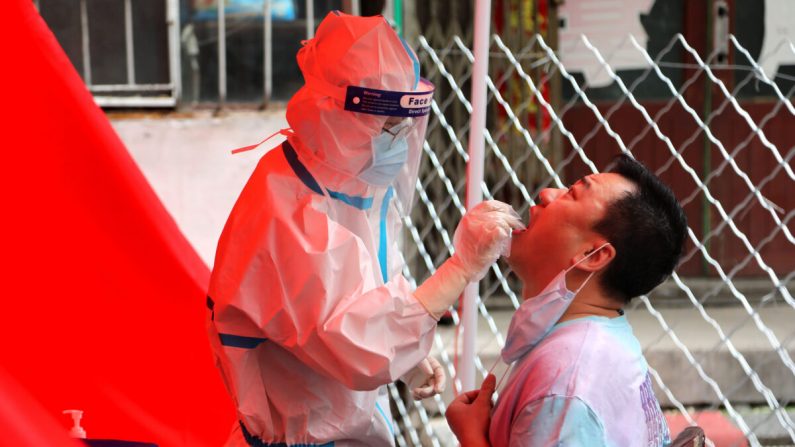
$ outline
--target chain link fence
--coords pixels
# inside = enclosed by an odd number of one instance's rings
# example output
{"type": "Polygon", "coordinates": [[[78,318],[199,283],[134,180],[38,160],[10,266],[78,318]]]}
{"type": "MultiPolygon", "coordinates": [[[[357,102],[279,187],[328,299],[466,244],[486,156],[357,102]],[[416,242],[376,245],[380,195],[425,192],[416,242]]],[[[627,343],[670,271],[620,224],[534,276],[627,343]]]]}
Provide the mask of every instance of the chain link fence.
{"type": "MultiPolygon", "coordinates": [[[[795,414],[790,409],[795,392],[795,365],[792,361],[795,308],[790,282],[795,274],[793,226],[793,139],[789,133],[795,118],[791,87],[763,69],[765,53],[756,58],[733,36],[729,37],[735,56],[733,66],[719,61],[717,50],[703,56],[680,34],[653,56],[633,35],[611,48],[599,48],[583,35],[574,50],[591,56],[591,66],[610,77],[615,100],[591,100],[595,90],[584,77],[569,72],[559,53],[540,35],[534,35],[523,47],[511,47],[495,34],[490,44],[489,117],[486,145],[484,196],[509,202],[524,216],[543,187],[562,187],[583,175],[608,169],[613,156],[623,151],[642,161],[673,187],[689,217],[689,238],[682,261],[670,280],[648,295],[635,300],[627,311],[636,329],[651,335],[642,339],[660,402],[671,414],[680,413],[690,424],[697,424],[697,410],[719,410],[741,431],[751,445],[795,444],[795,414]],[[630,77],[614,68],[612,56],[632,52],[644,65],[630,77]],[[743,102],[741,92],[756,84],[774,92],[766,102],[743,102]],[[639,97],[638,90],[653,81],[666,95],[654,101],[639,97]],[[697,320],[695,333],[677,315],[697,320]],[[561,98],[550,87],[556,78],[562,83],[561,98]],[[753,339],[753,348],[748,348],[742,337],[753,339]]],[[[412,215],[405,218],[406,276],[419,284],[452,252],[452,231],[464,212],[465,173],[472,54],[464,38],[443,39],[431,31],[416,40],[424,72],[437,86],[417,191],[419,199],[412,215]]],[[[519,287],[505,265],[497,264],[481,284],[479,353],[475,362],[480,378],[485,377],[503,344],[510,311],[519,306],[519,287]]],[[[393,386],[398,445],[452,445],[453,441],[442,418],[450,395],[422,403],[399,399],[400,390],[393,386]]],[[[436,335],[435,350],[451,378],[455,376],[455,338],[450,330],[436,335]]],[[[775,50],[795,51],[793,44],[784,40],[775,50]]],[[[453,328],[460,320],[452,311],[453,328]]]]}

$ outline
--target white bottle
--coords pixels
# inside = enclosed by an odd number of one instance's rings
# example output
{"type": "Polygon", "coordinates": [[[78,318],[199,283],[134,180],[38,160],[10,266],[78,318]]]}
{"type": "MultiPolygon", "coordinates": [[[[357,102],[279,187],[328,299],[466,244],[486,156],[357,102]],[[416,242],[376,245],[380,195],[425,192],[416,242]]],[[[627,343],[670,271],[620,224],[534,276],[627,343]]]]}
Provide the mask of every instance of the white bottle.
{"type": "Polygon", "coordinates": [[[73,420],[74,424],[70,431],[70,437],[77,438],[86,439],[86,432],[80,425],[80,421],[84,412],[80,410],[64,410],[63,413],[66,414],[70,414],[73,420]]]}

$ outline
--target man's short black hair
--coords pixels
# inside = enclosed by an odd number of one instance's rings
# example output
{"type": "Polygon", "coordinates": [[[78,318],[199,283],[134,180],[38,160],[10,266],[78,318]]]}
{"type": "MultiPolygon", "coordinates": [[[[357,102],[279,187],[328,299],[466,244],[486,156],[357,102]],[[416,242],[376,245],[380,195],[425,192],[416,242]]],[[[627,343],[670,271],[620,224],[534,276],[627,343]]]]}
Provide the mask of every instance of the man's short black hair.
{"type": "Polygon", "coordinates": [[[687,220],[682,208],[671,190],[643,165],[630,157],[623,154],[617,157],[612,172],[620,175],[635,185],[636,191],[620,198],[608,205],[604,217],[594,225],[594,230],[606,238],[616,250],[616,255],[602,276],[601,285],[607,293],[628,303],[634,297],[647,293],[666,279],[678,264],[687,230],[687,220]]]}

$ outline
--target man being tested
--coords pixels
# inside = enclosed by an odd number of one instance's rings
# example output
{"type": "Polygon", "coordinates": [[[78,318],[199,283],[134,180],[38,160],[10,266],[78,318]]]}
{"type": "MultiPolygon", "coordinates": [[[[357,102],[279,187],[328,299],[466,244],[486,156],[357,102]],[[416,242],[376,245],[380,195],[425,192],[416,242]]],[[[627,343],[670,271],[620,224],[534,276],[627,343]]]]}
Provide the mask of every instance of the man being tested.
{"type": "Polygon", "coordinates": [[[438,318],[457,298],[468,282],[477,280],[506,246],[513,228],[522,226],[517,214],[505,204],[486,201],[466,214],[456,233],[456,253],[414,292],[402,274],[404,263],[395,239],[412,200],[433,86],[420,78],[417,57],[381,17],[354,17],[335,12],[324,18],[312,40],[306,42],[296,57],[306,83],[287,105],[287,119],[292,128],[285,142],[262,158],[235,204],[219,242],[208,295],[208,326],[213,352],[239,416],[227,445],[325,445],[388,446],[394,443],[385,385],[403,376],[418,399],[440,392],[444,384],[444,370],[428,355],[438,318]]]}
{"type": "Polygon", "coordinates": [[[523,283],[523,303],[512,318],[501,358],[513,367],[492,413],[490,400],[496,383],[493,374],[488,376],[480,390],[461,395],[447,408],[447,420],[463,447],[491,446],[663,446],[670,442],[668,428],[652,389],[647,365],[638,342],[621,308],[634,297],[649,292],[671,274],[679,259],[687,227],[685,215],[669,188],[639,163],[622,154],[612,172],[585,176],[568,189],[543,189],[538,204],[531,208],[528,229],[513,238],[509,263],[523,283]]]}

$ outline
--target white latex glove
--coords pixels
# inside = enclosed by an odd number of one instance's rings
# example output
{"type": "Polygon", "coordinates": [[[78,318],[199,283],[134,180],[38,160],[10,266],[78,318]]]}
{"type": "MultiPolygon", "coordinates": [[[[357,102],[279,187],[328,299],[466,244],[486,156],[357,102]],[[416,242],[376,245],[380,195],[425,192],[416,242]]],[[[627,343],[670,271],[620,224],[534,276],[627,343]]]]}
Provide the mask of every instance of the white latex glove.
{"type": "Polygon", "coordinates": [[[513,208],[507,204],[496,200],[492,200],[479,203],[465,214],[455,231],[454,238],[455,255],[461,262],[464,273],[468,278],[470,282],[478,281],[484,277],[489,267],[502,255],[509,255],[512,230],[524,228],[519,216],[513,208]]]}
{"type": "Polygon", "coordinates": [[[431,277],[418,287],[414,294],[416,298],[434,319],[439,320],[446,310],[455,302],[469,282],[480,280],[485,274],[488,268],[503,254],[507,255],[510,245],[510,240],[513,229],[523,229],[524,227],[517,213],[508,205],[494,200],[482,202],[466,213],[459,224],[454,236],[455,254],[443,263],[431,277]]]}
{"type": "Polygon", "coordinates": [[[444,391],[446,380],[446,376],[443,367],[435,358],[428,356],[410,371],[400,378],[411,390],[413,398],[416,400],[427,398],[444,391]]]}

